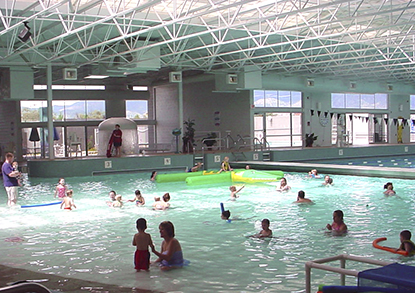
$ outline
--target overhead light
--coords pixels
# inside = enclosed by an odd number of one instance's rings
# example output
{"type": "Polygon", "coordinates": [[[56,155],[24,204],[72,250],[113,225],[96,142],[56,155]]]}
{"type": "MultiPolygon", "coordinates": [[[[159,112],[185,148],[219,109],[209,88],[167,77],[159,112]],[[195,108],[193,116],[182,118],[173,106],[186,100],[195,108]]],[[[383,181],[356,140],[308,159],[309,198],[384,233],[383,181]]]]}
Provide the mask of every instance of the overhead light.
{"type": "Polygon", "coordinates": [[[110,77],[107,75],[89,75],[83,78],[87,79],[104,79],[110,77]]]}
{"type": "Polygon", "coordinates": [[[18,37],[22,42],[26,42],[30,37],[32,34],[30,33],[30,29],[32,29],[28,26],[28,22],[26,21],[24,22],[23,22],[25,27],[22,29],[18,35],[18,37]]]}

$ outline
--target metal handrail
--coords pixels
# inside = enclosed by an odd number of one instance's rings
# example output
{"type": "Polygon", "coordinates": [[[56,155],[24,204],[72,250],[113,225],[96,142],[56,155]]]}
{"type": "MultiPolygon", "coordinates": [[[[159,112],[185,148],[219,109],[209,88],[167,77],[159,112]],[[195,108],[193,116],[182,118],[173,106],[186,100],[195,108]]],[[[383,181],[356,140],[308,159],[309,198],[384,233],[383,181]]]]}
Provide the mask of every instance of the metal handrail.
{"type": "Polygon", "coordinates": [[[306,287],[306,293],[311,293],[311,268],[315,268],[328,271],[334,272],[340,274],[340,281],[342,286],[346,285],[345,284],[345,275],[348,275],[357,277],[359,272],[355,270],[351,270],[345,269],[346,265],[346,260],[350,260],[365,263],[377,265],[381,266],[385,266],[391,264],[390,262],[386,262],[377,260],[370,259],[362,257],[349,255],[345,254],[341,254],[336,256],[319,259],[313,261],[309,261],[305,263],[305,269],[306,277],[305,275],[306,287]],[[329,262],[335,261],[340,259],[340,268],[322,264],[329,262]]]}
{"type": "Polygon", "coordinates": [[[16,283],[12,285],[6,287],[0,288],[0,292],[13,293],[24,293],[28,292],[41,293],[52,293],[49,289],[42,285],[37,283],[29,282],[23,282],[21,283],[16,283]]]}
{"type": "Polygon", "coordinates": [[[226,143],[226,149],[228,149],[228,150],[232,148],[236,145],[236,141],[234,140],[230,134],[229,134],[225,137],[226,143]],[[232,147],[229,146],[229,137],[232,142],[232,147]]]}

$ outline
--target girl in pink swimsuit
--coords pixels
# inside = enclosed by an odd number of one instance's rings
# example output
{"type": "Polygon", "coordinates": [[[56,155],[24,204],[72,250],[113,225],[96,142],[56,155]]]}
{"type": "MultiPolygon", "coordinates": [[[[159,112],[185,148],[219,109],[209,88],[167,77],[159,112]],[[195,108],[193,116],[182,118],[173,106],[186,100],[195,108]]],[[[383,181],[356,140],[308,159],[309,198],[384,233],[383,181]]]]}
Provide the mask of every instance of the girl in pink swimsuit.
{"type": "Polygon", "coordinates": [[[337,210],[333,212],[333,222],[330,226],[330,224],[327,224],[326,228],[331,231],[335,235],[341,235],[347,232],[347,227],[345,223],[343,221],[343,217],[344,215],[342,211],[341,210],[337,210]]]}
{"type": "Polygon", "coordinates": [[[60,178],[56,187],[54,197],[58,196],[61,199],[65,197],[68,189],[65,183],[65,182],[64,178],[60,178]]]}

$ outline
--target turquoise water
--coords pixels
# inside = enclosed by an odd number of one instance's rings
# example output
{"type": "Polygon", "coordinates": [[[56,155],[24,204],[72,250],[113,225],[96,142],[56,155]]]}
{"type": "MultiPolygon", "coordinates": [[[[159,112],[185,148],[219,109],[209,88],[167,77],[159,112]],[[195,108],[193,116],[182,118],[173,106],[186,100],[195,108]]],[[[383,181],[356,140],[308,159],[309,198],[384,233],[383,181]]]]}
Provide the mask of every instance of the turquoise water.
{"type": "MultiPolygon", "coordinates": [[[[304,265],[306,261],[346,253],[382,260],[415,265],[414,259],[374,249],[371,244],[376,237],[388,237],[387,241],[381,244],[395,247],[399,246],[399,232],[404,229],[414,230],[415,218],[413,211],[415,207],[413,180],[392,180],[398,196],[386,198],[383,194],[383,184],[390,180],[383,178],[371,178],[333,175],[335,186],[321,187],[322,179],[307,179],[302,173],[285,174],[293,191],[281,194],[275,191],[276,183],[247,185],[236,201],[229,201],[229,184],[211,186],[189,187],[184,183],[153,183],[148,180],[149,174],[128,174],[66,179],[67,183],[74,191],[74,200],[79,209],[69,212],[61,211],[58,205],[25,209],[6,207],[6,197],[4,189],[0,189],[0,237],[3,241],[0,250],[2,264],[46,273],[165,292],[304,292],[304,265]],[[142,216],[148,220],[148,230],[159,250],[162,239],[158,235],[158,224],[166,219],[172,221],[176,229],[176,237],[181,243],[185,257],[191,264],[180,271],[162,272],[155,266],[148,272],[136,273],[133,267],[134,248],[131,244],[135,230],[135,220],[142,216]],[[132,203],[128,203],[121,209],[109,208],[106,204],[109,190],[115,190],[126,199],[134,198],[134,189],[140,189],[147,202],[145,207],[137,207],[132,203]],[[345,221],[349,228],[349,234],[343,237],[334,237],[326,233],[323,227],[332,222],[332,211],[342,209],[345,214],[345,221]],[[160,196],[170,191],[172,209],[165,211],[152,211],[153,196],[160,196]],[[262,218],[269,218],[274,237],[265,240],[246,237],[259,232],[262,218]],[[293,203],[299,189],[305,190],[307,197],[315,201],[315,205],[298,205],[293,203]],[[220,219],[220,201],[231,211],[233,221],[228,223],[220,219]],[[22,240],[15,243],[9,240],[22,240]]],[[[20,189],[19,204],[30,204],[54,201],[53,192],[58,179],[36,179],[25,179],[24,186],[20,189]]],[[[312,269],[312,287],[315,292],[319,283],[339,285],[339,275],[312,269]]],[[[361,270],[374,267],[350,262],[346,267],[361,270]]],[[[355,278],[347,277],[346,284],[355,285],[355,278]]]]}

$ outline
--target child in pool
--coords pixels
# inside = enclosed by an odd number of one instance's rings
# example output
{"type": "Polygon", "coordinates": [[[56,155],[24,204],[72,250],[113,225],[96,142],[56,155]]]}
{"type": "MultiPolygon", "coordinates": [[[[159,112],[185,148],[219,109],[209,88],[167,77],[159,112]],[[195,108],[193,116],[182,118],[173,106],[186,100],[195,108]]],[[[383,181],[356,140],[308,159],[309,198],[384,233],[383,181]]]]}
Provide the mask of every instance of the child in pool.
{"type": "Polygon", "coordinates": [[[132,245],[136,247],[134,258],[134,262],[136,271],[144,270],[148,271],[150,263],[150,253],[148,247],[149,247],[153,250],[155,249],[154,245],[152,241],[151,235],[145,232],[147,228],[147,223],[144,218],[140,218],[136,221],[136,225],[138,232],[134,235],[132,245]]]}
{"type": "Polygon", "coordinates": [[[109,197],[112,202],[116,200],[117,199],[115,199],[117,194],[115,194],[117,193],[113,190],[109,192],[109,197]]]}
{"type": "Polygon", "coordinates": [[[272,231],[273,230],[269,229],[270,223],[269,219],[264,219],[261,221],[262,229],[259,233],[252,236],[253,237],[257,238],[261,238],[272,237],[272,231]]]}
{"type": "Polygon", "coordinates": [[[400,247],[395,251],[404,251],[408,253],[408,256],[412,256],[415,255],[415,244],[410,240],[411,238],[411,232],[408,230],[403,230],[400,234],[400,240],[401,244],[400,247]]]}
{"type": "Polygon", "coordinates": [[[313,203],[311,199],[305,198],[305,192],[301,190],[298,193],[297,200],[293,203],[313,203]]]}
{"type": "Polygon", "coordinates": [[[58,196],[61,200],[62,199],[65,197],[68,190],[68,189],[65,183],[65,179],[64,178],[60,178],[58,182],[58,184],[55,189],[54,197],[58,196]]]}
{"type": "Polygon", "coordinates": [[[229,219],[231,214],[229,210],[226,210],[222,212],[221,215],[221,219],[230,221],[229,219]]]}
{"type": "Polygon", "coordinates": [[[150,179],[150,181],[155,181],[156,180],[157,172],[158,171],[152,171],[150,179]]]}
{"type": "Polygon", "coordinates": [[[170,207],[170,203],[167,202],[169,202],[171,198],[169,193],[165,193],[162,198],[162,200],[161,201],[160,197],[155,197],[155,202],[153,205],[153,209],[158,210],[164,210],[170,207]]]}
{"type": "Polygon", "coordinates": [[[242,187],[238,189],[234,186],[230,186],[229,189],[231,192],[230,196],[231,200],[237,200],[235,199],[239,197],[239,195],[237,195],[245,186],[244,184],[242,187]]]}
{"type": "Polygon", "coordinates": [[[135,193],[135,198],[131,200],[128,200],[128,202],[133,202],[135,201],[137,206],[141,206],[145,204],[145,200],[140,191],[141,190],[136,190],[135,193]]]}
{"type": "Polygon", "coordinates": [[[331,176],[327,175],[324,177],[324,183],[323,181],[322,185],[329,186],[333,185],[333,179],[329,177],[331,176]]]}
{"type": "Polygon", "coordinates": [[[117,208],[121,208],[123,206],[122,197],[119,193],[117,196],[116,194],[115,201],[111,203],[111,207],[117,208]]]}
{"type": "Polygon", "coordinates": [[[327,224],[326,228],[331,231],[335,235],[341,235],[347,232],[347,227],[343,220],[344,215],[342,211],[341,210],[337,210],[333,212],[333,222],[330,226],[330,224],[327,224]]]}
{"type": "Polygon", "coordinates": [[[73,190],[68,190],[65,197],[63,199],[60,208],[61,208],[61,210],[64,205],[64,210],[68,210],[69,211],[73,209],[71,208],[76,208],[75,203],[74,205],[73,194],[73,190]]]}
{"type": "Polygon", "coordinates": [[[288,186],[287,181],[285,177],[282,177],[280,181],[280,185],[276,188],[276,191],[281,192],[289,191],[291,188],[292,187],[288,186]]]}
{"type": "Polygon", "coordinates": [[[315,179],[322,178],[318,175],[318,171],[316,169],[312,169],[308,174],[308,177],[313,178],[317,178],[315,179]]]}
{"type": "Polygon", "coordinates": [[[393,184],[391,182],[387,182],[384,186],[384,189],[386,189],[384,192],[384,194],[388,196],[392,195],[396,195],[396,193],[393,189],[393,184]]]}

